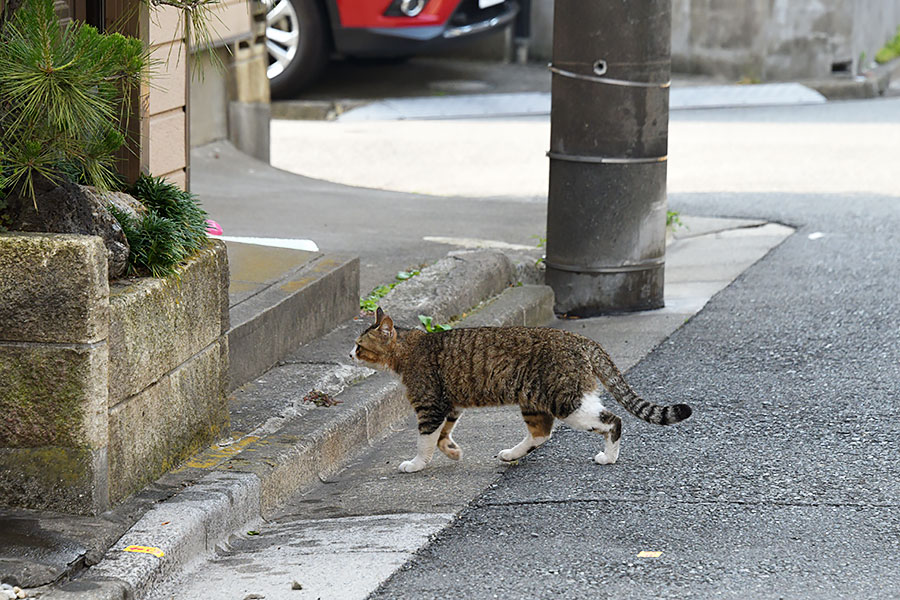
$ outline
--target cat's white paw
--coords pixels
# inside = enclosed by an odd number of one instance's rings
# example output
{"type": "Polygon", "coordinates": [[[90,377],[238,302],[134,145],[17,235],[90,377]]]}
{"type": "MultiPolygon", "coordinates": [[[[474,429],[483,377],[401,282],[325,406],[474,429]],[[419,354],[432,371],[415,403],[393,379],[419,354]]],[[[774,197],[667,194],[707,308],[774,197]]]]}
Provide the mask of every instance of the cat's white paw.
{"type": "Polygon", "coordinates": [[[398,470],[402,472],[409,473],[417,472],[423,469],[427,464],[423,461],[419,460],[417,459],[408,460],[403,462],[399,464],[398,470]]]}
{"type": "Polygon", "coordinates": [[[519,452],[514,448],[511,449],[507,449],[501,450],[498,454],[498,458],[502,461],[507,462],[511,462],[517,460],[525,454],[519,452]]]}
{"type": "Polygon", "coordinates": [[[600,452],[594,457],[594,461],[598,464],[602,465],[613,464],[616,462],[617,457],[613,457],[609,456],[604,452],[600,452]]]}

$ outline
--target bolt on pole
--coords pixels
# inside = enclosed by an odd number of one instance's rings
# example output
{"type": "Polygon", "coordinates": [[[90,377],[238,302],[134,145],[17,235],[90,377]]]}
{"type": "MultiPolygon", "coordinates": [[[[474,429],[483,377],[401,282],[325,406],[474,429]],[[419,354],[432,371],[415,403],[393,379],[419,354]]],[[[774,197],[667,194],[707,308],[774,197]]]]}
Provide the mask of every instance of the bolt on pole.
{"type": "Polygon", "coordinates": [[[666,171],[671,63],[671,0],[555,0],[551,121],[550,170],[547,231],[546,280],[556,294],[556,312],[579,316],[659,308],[663,306],[666,223],[666,171]]]}

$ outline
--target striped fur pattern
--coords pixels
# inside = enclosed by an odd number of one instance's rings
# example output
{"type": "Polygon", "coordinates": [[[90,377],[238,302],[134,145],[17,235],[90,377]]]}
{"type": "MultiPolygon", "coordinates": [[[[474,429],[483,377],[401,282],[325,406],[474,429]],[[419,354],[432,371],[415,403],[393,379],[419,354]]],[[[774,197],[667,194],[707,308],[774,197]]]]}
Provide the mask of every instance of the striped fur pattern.
{"type": "Polygon", "coordinates": [[[593,457],[598,464],[611,464],[617,460],[622,426],[621,419],[607,410],[601,403],[601,383],[628,412],[647,422],[662,425],[674,424],[691,416],[691,408],[684,404],[660,406],[640,398],[628,384],[608,355],[596,342],[580,335],[554,329],[517,327],[460,329],[433,333],[394,327],[392,320],[378,308],[375,323],[360,335],[351,355],[360,361],[397,372],[405,386],[408,398],[417,415],[419,435],[417,457],[400,464],[400,471],[411,472],[420,470],[431,461],[435,448],[457,461],[462,451],[450,435],[464,408],[511,404],[519,404],[528,432],[519,444],[497,454],[502,461],[517,460],[550,439],[554,420],[558,418],[573,428],[601,433],[605,440],[604,451],[593,457]]]}

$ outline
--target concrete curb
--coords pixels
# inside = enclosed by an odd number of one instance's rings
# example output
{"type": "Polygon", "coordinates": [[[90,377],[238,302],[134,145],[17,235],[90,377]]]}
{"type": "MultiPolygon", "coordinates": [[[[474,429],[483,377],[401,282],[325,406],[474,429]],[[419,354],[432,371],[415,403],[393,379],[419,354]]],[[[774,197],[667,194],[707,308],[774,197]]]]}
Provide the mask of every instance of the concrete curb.
{"type": "MultiPolygon", "coordinates": [[[[880,65],[863,75],[855,76],[839,76],[801,80],[796,82],[821,93],[828,101],[873,98],[884,94],[890,84],[892,77],[900,76],[900,58],[884,65],[880,65]]],[[[301,100],[277,101],[272,103],[272,118],[284,120],[317,120],[332,121],[337,120],[346,112],[367,106],[392,101],[403,102],[433,99],[429,94],[421,96],[406,96],[399,98],[384,100],[301,100]]],[[[542,103],[532,100],[528,106],[515,114],[527,114],[532,115],[549,114],[549,109],[540,107],[542,103]]],[[[513,93],[489,92],[481,94],[470,94],[474,96],[513,96],[513,93]]],[[[520,95],[527,96],[530,92],[516,92],[520,95]]],[[[466,94],[453,94],[450,96],[463,96],[466,94]]],[[[487,116],[479,112],[475,114],[482,116],[487,116]]]]}
{"type": "Polygon", "coordinates": [[[875,98],[885,94],[893,78],[900,77],[900,59],[896,59],[890,62],[876,67],[863,75],[813,80],[801,82],[805,85],[814,89],[831,101],[875,98]]]}
{"type": "Polygon", "coordinates": [[[271,118],[275,119],[298,120],[335,120],[343,113],[370,103],[370,101],[360,100],[339,100],[335,101],[325,100],[284,100],[271,102],[271,118]]]}
{"type": "MultiPolygon", "coordinates": [[[[250,528],[303,486],[334,473],[352,456],[386,434],[392,425],[410,414],[400,382],[388,374],[378,373],[338,394],[340,405],[304,413],[301,418],[287,419],[277,431],[248,446],[188,487],[144,514],[84,576],[50,591],[43,597],[53,600],[133,600],[148,597],[155,584],[214,550],[239,528],[250,528]],[[125,551],[128,546],[137,546],[148,551],[125,551]]],[[[508,287],[515,270],[510,260],[499,252],[475,252],[443,260],[420,275],[421,281],[388,301],[394,309],[409,315],[421,309],[445,319],[483,302],[477,310],[458,321],[457,326],[526,324],[543,325],[552,319],[553,294],[549,287],[533,285],[508,287]],[[413,307],[400,304],[403,298],[417,300],[413,307]]]]}
{"type": "Polygon", "coordinates": [[[420,325],[418,315],[422,314],[430,316],[437,322],[446,322],[458,319],[466,311],[476,306],[481,302],[497,295],[516,282],[516,269],[509,257],[499,251],[489,250],[454,252],[403,284],[394,288],[381,302],[381,306],[397,325],[405,327],[416,327],[420,325]]]}

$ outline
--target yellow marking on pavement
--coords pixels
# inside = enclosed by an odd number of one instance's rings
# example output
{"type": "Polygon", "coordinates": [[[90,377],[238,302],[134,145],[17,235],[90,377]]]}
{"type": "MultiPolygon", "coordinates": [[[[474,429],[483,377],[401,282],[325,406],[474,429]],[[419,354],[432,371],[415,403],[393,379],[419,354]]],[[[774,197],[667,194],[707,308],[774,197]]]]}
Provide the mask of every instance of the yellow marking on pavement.
{"type": "Polygon", "coordinates": [[[321,272],[326,271],[332,268],[340,265],[340,263],[336,260],[328,258],[323,258],[316,263],[312,268],[313,272],[321,272]]]}
{"type": "Polygon", "coordinates": [[[208,449],[182,465],[179,470],[186,468],[210,469],[215,467],[238,454],[248,446],[260,440],[259,436],[247,436],[228,446],[214,445],[208,449]]]}
{"type": "Polygon", "coordinates": [[[161,559],[165,554],[160,548],[154,547],[143,546],[135,545],[131,545],[124,548],[124,551],[129,552],[140,553],[144,553],[153,555],[161,559]]]}
{"type": "Polygon", "coordinates": [[[300,289],[306,286],[316,280],[312,277],[304,277],[297,280],[294,280],[281,285],[280,288],[281,290],[286,292],[291,293],[300,289]]]}
{"type": "Polygon", "coordinates": [[[637,555],[637,557],[642,558],[656,558],[661,556],[662,552],[660,551],[640,551],[637,555]]]}

